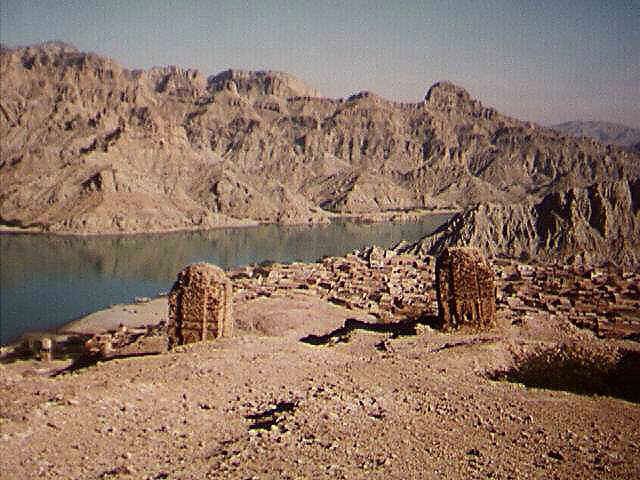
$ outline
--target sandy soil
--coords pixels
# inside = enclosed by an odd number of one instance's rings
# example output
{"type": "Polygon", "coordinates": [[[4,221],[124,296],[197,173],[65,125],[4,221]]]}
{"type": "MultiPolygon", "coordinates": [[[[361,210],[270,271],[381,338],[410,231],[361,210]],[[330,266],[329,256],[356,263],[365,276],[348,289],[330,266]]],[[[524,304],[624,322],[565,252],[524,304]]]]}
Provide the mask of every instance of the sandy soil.
{"type": "MultiPolygon", "coordinates": [[[[476,335],[444,334],[418,324],[414,330],[394,325],[371,325],[372,318],[296,291],[249,300],[236,306],[238,334],[234,338],[182,347],[172,352],[115,359],[65,373],[68,362],[18,361],[0,365],[0,470],[6,479],[43,478],[468,478],[634,478],[640,477],[640,405],[612,397],[579,395],[561,391],[528,388],[520,384],[490,380],[486,374],[512,366],[515,354],[566,339],[585,342],[597,341],[592,334],[564,324],[503,325],[495,331],[476,335]]],[[[128,307],[142,323],[156,317],[153,313],[163,300],[128,307]]],[[[122,305],[110,310],[112,319],[122,319],[122,305]]],[[[635,343],[606,341],[611,347],[635,343]]]]}

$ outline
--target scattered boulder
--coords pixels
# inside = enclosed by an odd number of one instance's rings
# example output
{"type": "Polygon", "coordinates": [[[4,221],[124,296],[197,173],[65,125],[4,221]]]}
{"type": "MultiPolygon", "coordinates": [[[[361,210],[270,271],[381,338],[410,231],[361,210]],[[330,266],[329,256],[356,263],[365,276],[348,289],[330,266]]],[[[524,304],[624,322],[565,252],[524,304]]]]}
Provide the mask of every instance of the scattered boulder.
{"type": "Polygon", "coordinates": [[[169,310],[168,339],[170,348],[177,345],[209,340],[233,334],[232,302],[233,298],[231,281],[222,269],[212,264],[199,263],[188,266],[178,274],[177,280],[169,295],[169,310]]]}
{"type": "Polygon", "coordinates": [[[438,305],[438,318],[440,326],[443,330],[454,330],[465,327],[475,330],[483,330],[493,328],[496,323],[496,297],[495,274],[487,261],[476,249],[460,248],[446,248],[436,260],[436,289],[438,305]]]}

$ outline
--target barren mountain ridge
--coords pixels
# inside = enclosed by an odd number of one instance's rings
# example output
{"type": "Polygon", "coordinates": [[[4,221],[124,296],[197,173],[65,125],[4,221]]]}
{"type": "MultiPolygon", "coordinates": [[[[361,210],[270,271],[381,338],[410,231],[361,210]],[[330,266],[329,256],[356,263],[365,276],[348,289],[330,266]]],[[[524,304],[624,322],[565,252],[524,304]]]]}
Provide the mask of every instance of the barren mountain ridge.
{"type": "Polygon", "coordinates": [[[482,105],[461,88],[445,81],[431,86],[423,101],[410,104],[393,103],[367,91],[342,99],[323,98],[313,89],[285,72],[228,70],[208,78],[199,72],[173,66],[129,71],[113,60],[57,42],[23,48],[2,48],[0,59],[2,79],[0,101],[0,219],[3,224],[57,232],[86,233],[138,232],[196,229],[261,222],[310,223],[327,222],[332,212],[361,213],[410,208],[464,208],[482,202],[509,204],[526,200],[539,201],[553,191],[588,187],[604,179],[616,181],[639,177],[640,164],[637,155],[584,138],[573,138],[536,125],[510,118],[482,105]]]}

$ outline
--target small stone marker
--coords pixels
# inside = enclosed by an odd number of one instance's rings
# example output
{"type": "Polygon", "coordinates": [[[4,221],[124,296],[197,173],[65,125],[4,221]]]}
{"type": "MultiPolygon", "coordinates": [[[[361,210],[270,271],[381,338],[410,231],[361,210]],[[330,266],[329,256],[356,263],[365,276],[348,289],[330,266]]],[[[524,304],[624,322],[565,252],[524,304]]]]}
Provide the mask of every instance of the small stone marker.
{"type": "Polygon", "coordinates": [[[231,281],[222,269],[214,265],[203,263],[199,263],[188,266],[178,274],[177,280],[169,295],[169,317],[168,328],[169,348],[179,345],[218,338],[224,336],[232,336],[233,331],[232,301],[233,297],[231,281]]]}
{"type": "Polygon", "coordinates": [[[30,332],[23,335],[23,348],[26,354],[27,353],[33,358],[38,359],[41,361],[49,362],[53,360],[55,344],[52,338],[45,333],[41,332],[30,332]]]}
{"type": "Polygon", "coordinates": [[[51,362],[53,359],[53,343],[52,339],[48,337],[44,337],[41,342],[40,347],[40,359],[45,362],[51,362]]]}
{"type": "Polygon", "coordinates": [[[465,326],[473,330],[483,330],[493,328],[496,323],[496,297],[495,274],[487,261],[477,250],[468,248],[446,248],[436,260],[436,288],[440,325],[443,330],[455,330],[465,326]]]}

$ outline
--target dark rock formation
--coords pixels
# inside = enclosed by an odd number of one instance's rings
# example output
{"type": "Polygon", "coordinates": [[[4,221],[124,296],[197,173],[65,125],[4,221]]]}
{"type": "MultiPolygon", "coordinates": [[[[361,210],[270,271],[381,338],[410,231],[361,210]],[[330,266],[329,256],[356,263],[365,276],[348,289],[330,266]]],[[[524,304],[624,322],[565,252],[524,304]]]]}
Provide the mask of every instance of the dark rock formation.
{"type": "Polygon", "coordinates": [[[462,328],[473,330],[484,330],[492,328],[496,325],[496,294],[495,275],[490,265],[477,250],[464,248],[447,248],[437,257],[435,270],[438,307],[438,324],[445,332],[462,328]]]}
{"type": "Polygon", "coordinates": [[[413,245],[403,247],[402,251],[434,255],[451,246],[470,246],[478,248],[486,255],[496,257],[502,256],[528,260],[572,262],[599,264],[610,262],[624,266],[634,266],[640,264],[640,178],[610,182],[600,182],[584,188],[576,188],[550,193],[537,203],[502,205],[495,204],[479,205],[457,215],[431,235],[413,245]]]}
{"type": "Polygon", "coordinates": [[[232,304],[233,298],[231,282],[223,270],[216,266],[209,264],[201,263],[188,266],[178,274],[178,278],[169,295],[169,312],[168,335],[170,348],[177,345],[209,340],[233,334],[233,325],[232,304]]]}

